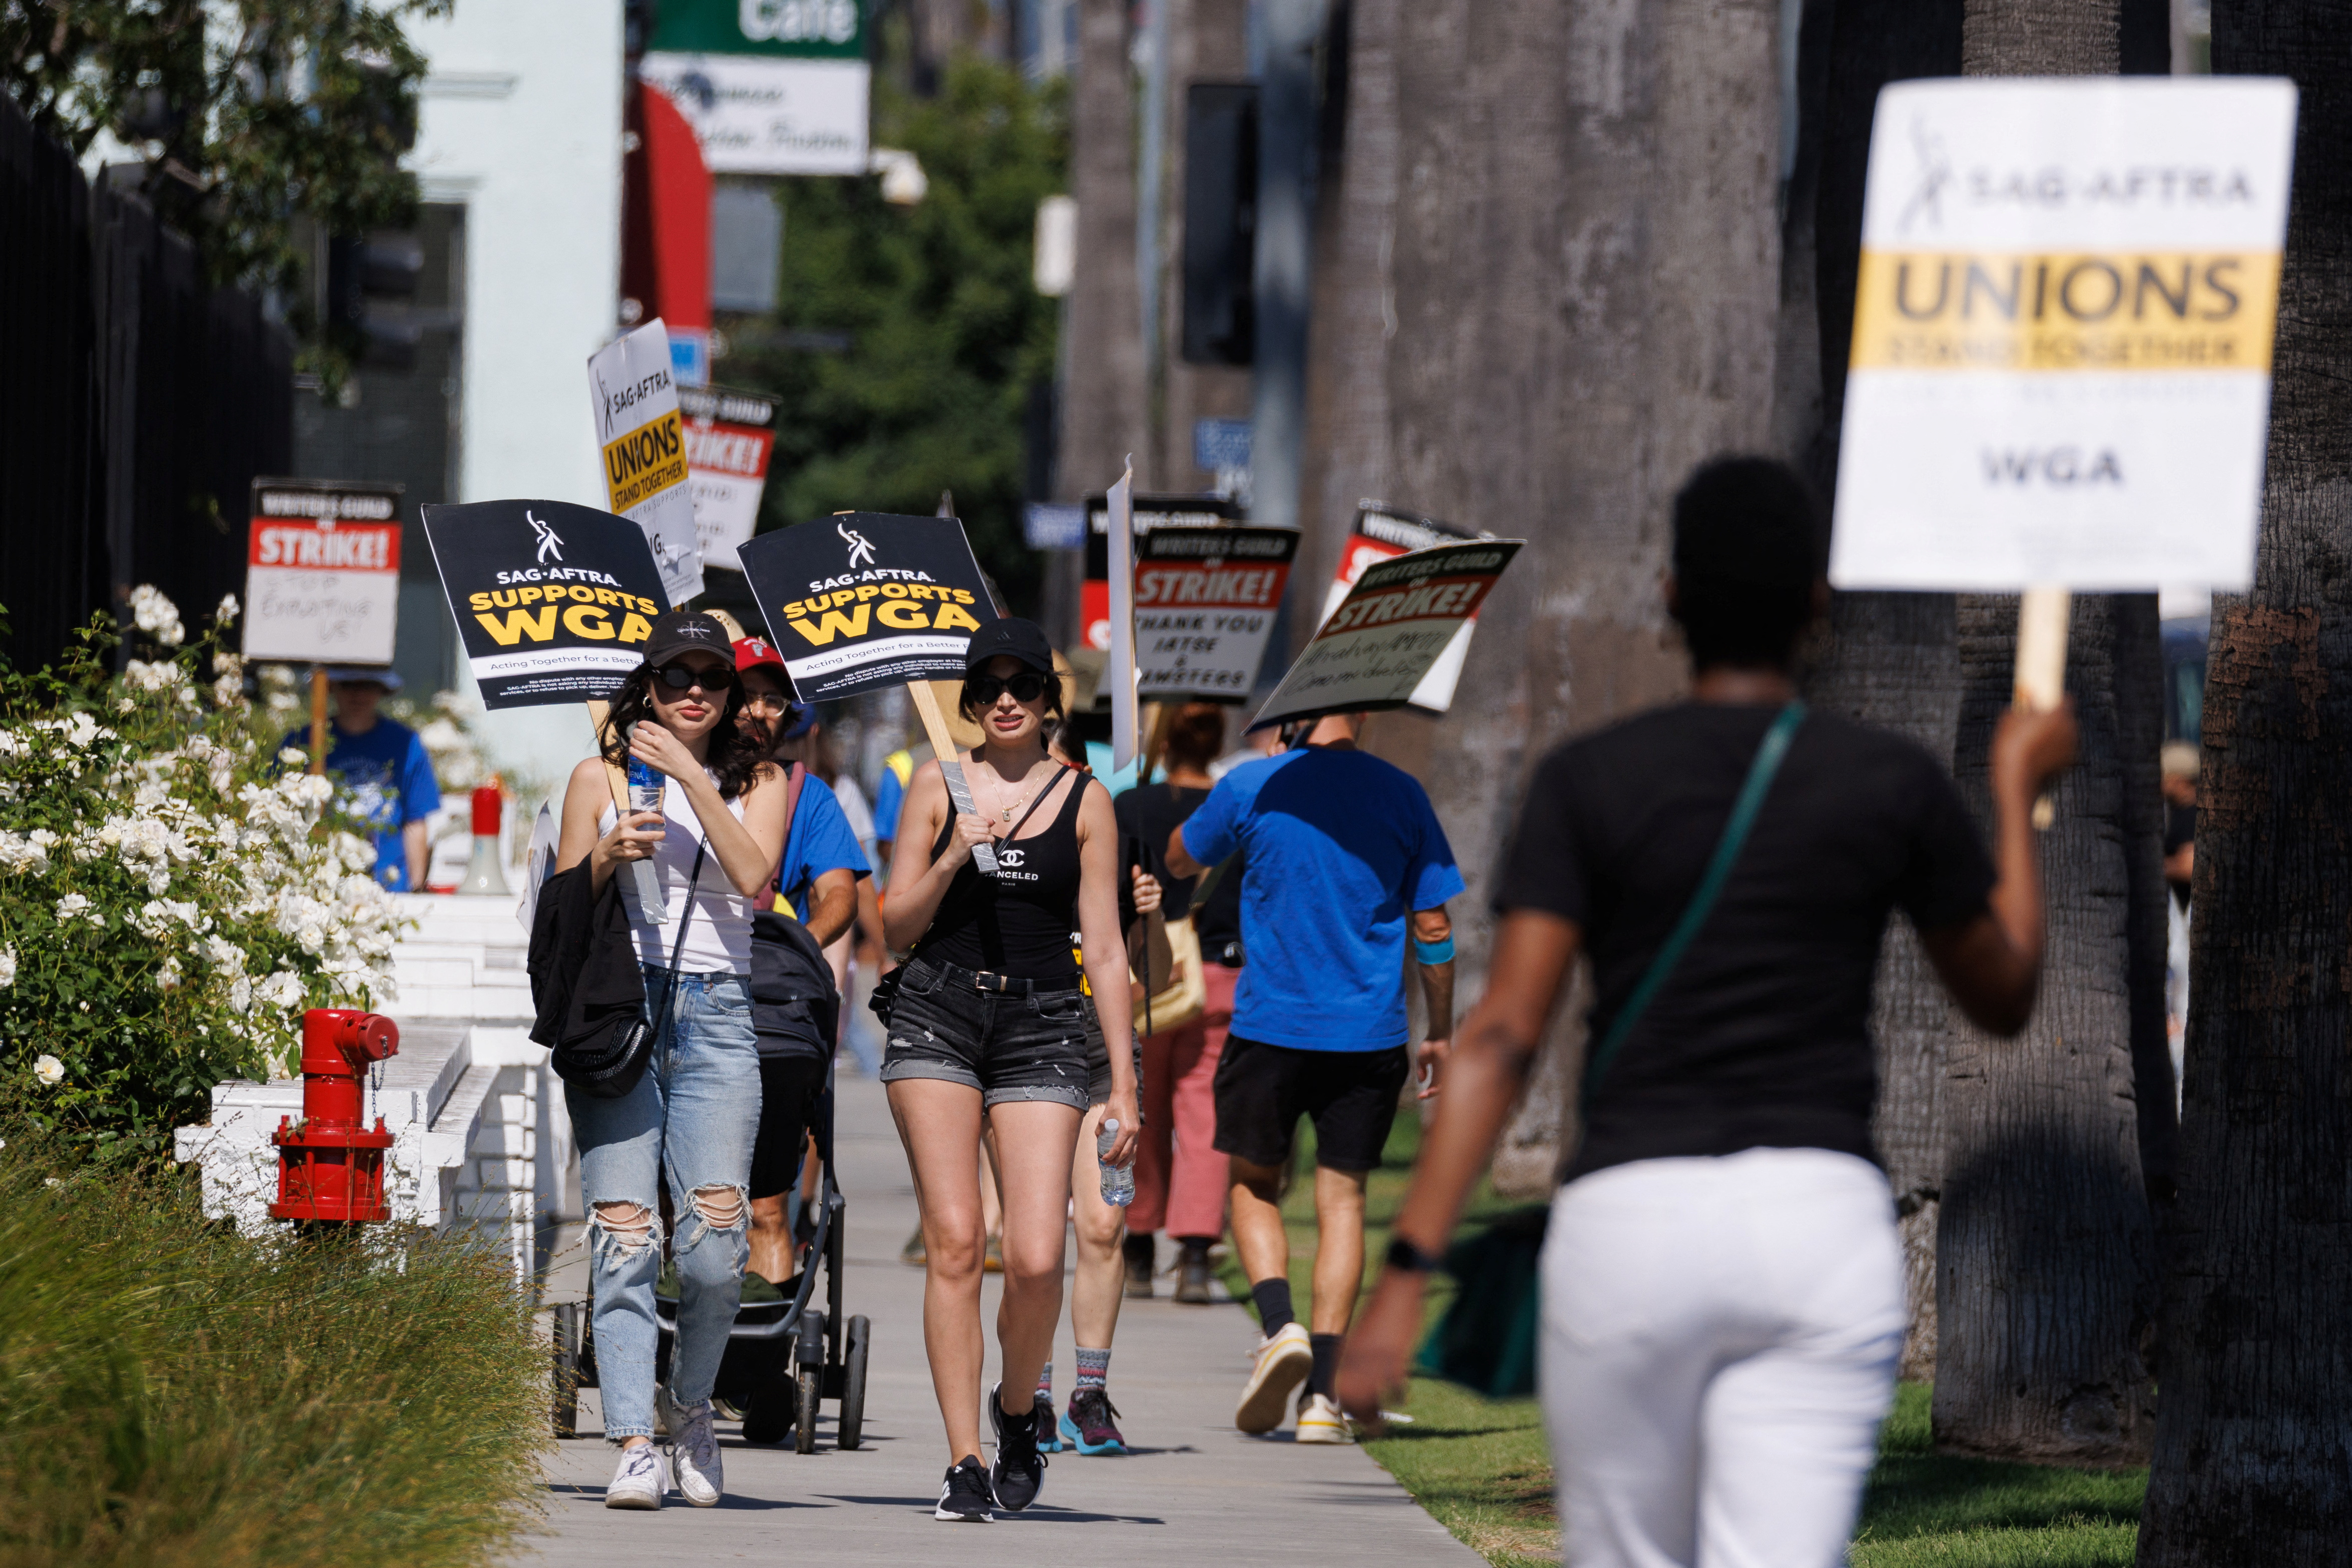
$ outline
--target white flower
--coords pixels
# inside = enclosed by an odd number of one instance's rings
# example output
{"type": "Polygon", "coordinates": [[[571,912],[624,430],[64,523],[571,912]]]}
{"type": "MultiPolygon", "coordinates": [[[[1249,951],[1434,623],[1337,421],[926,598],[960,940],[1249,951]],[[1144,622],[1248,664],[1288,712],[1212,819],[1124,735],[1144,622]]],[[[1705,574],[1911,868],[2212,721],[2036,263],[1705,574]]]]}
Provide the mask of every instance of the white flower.
{"type": "Polygon", "coordinates": [[[215,611],[215,620],[225,623],[235,620],[241,613],[241,607],[236,594],[232,592],[224,595],[215,611]]]}
{"type": "Polygon", "coordinates": [[[167,647],[177,646],[184,641],[184,633],[176,607],[171,600],[152,585],[139,585],[131,593],[131,610],[139,629],[151,634],[158,642],[167,647]]]}
{"type": "Polygon", "coordinates": [[[0,869],[10,871],[28,871],[36,874],[45,873],[49,867],[49,858],[46,846],[34,839],[0,831],[0,869]]]}
{"type": "Polygon", "coordinates": [[[253,984],[249,977],[240,975],[232,981],[229,996],[229,1004],[233,1011],[243,1014],[252,1006],[253,984]]]}
{"type": "Polygon", "coordinates": [[[257,988],[256,998],[267,1006],[282,1010],[289,1009],[304,999],[305,988],[300,977],[290,971],[279,970],[268,977],[257,988]]]}
{"type": "Polygon", "coordinates": [[[114,709],[120,715],[128,715],[135,710],[137,705],[133,698],[123,696],[115,699],[114,709]]]}
{"type": "Polygon", "coordinates": [[[127,663],[124,678],[136,690],[152,693],[184,687],[188,679],[186,673],[175,661],[163,660],[151,663],[133,659],[127,663]]]}
{"type": "Polygon", "coordinates": [[[0,946],[0,988],[13,985],[17,974],[18,961],[16,949],[11,946],[0,946]]]}
{"type": "Polygon", "coordinates": [[[62,1062],[53,1055],[44,1054],[37,1058],[35,1068],[36,1076],[43,1084],[54,1087],[64,1079],[66,1071],[62,1062]]]}
{"type": "Polygon", "coordinates": [[[90,907],[90,900],[79,893],[69,893],[59,899],[55,908],[55,918],[62,924],[82,916],[90,907]]]}
{"type": "Polygon", "coordinates": [[[0,758],[18,757],[29,754],[30,747],[24,741],[9,731],[0,728],[0,758]]]}
{"type": "Polygon", "coordinates": [[[307,752],[299,748],[289,746],[281,748],[278,755],[278,763],[288,767],[306,766],[308,759],[307,752]]]}
{"type": "Polygon", "coordinates": [[[174,956],[166,958],[157,970],[156,978],[159,988],[166,991],[177,988],[182,984],[184,977],[178,957],[174,956]]]}
{"type": "Polygon", "coordinates": [[[211,690],[212,701],[217,708],[229,708],[243,706],[246,701],[240,677],[225,674],[214,682],[211,690]]]}

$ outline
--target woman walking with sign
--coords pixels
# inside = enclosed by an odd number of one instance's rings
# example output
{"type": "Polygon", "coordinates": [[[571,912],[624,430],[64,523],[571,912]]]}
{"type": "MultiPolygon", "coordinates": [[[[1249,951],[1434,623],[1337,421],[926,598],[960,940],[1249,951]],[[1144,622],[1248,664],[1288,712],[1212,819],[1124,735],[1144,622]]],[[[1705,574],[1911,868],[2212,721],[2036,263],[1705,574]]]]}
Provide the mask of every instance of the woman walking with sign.
{"type": "Polygon", "coordinates": [[[759,737],[738,724],[744,699],[726,631],[708,615],[671,611],[654,622],[644,660],[614,701],[604,755],[581,762],[569,779],[557,857],[558,874],[586,865],[600,892],[620,863],[651,861],[666,902],[666,922],[630,921],[653,1035],[645,1072],[618,1098],[599,1097],[566,1084],[593,1243],[593,1329],[607,1437],[622,1443],[622,1459],[605,1495],[608,1508],[658,1509],[665,1490],[661,1464],[652,1447],[656,1339],[654,1289],[664,1254],[659,1190],[666,1178],[679,1230],[671,1249],[681,1289],[667,1414],[677,1487],[695,1506],[715,1506],[724,1485],[709,1398],[737,1308],[747,1258],[748,1184],[762,1097],[749,988],[752,902],[772,882],[783,847],[785,787],[759,737]],[[608,766],[629,768],[633,806],[658,789],[658,802],[617,819],[606,787],[608,766]]]}
{"type": "Polygon", "coordinates": [[[935,1516],[984,1521],[997,1506],[1018,1511],[1036,1498],[1045,1469],[1034,1391],[1058,1319],[1074,1154],[1089,1100],[1088,1001],[1068,941],[1076,925],[1094,996],[1117,999],[1098,1014],[1111,1064],[1106,1114],[1119,1124],[1106,1161],[1123,1167],[1133,1158],[1137,1107],[1125,950],[1118,927],[1118,841],[1109,797],[1098,783],[1047,756],[1042,725],[1063,703],[1049,643],[1033,622],[1005,618],[971,635],[961,707],[984,732],[963,763],[977,811],[956,814],[935,760],[913,774],[896,843],[885,920],[890,945],[913,946],[889,998],[888,1039],[882,1072],[918,1192],[926,1252],[925,1339],[950,1457],[935,1516]],[[977,1171],[983,1118],[991,1127],[1003,1202],[1004,1298],[998,1319],[1003,1380],[986,1400],[998,1451],[992,1471],[979,1459],[982,1335],[979,1298],[985,1241],[977,1171]],[[998,874],[985,877],[971,862],[975,844],[996,848],[998,874]]]}
{"type": "Polygon", "coordinates": [[[1539,765],[1499,879],[1487,993],[1460,1028],[1381,1283],[1346,1350],[1341,1401],[1366,1422],[1402,1380],[1422,1322],[1422,1289],[1489,1156],[1578,953],[1591,954],[1596,990],[1580,1145],[1568,1166],[1543,1247],[1540,1385],[1558,1475],[1564,1556],[1580,1568],[1733,1563],[1810,1567],[1842,1560],[1906,1326],[1895,1213],[1870,1141],[1874,1071],[1867,1025],[1877,953],[1890,907],[1906,910],[1948,990],[1979,1028],[2013,1036],[2032,1012],[2044,939],[2032,802],[2074,754],[2072,709],[2004,716],[1991,747],[1996,857],[1989,860],[1949,777],[1917,747],[1799,703],[1790,670],[1800,641],[1826,601],[1820,517],[1796,475],[1762,458],[1708,464],[1676,497],[1668,609],[1687,634],[1694,696],[1561,747],[1539,765]]]}

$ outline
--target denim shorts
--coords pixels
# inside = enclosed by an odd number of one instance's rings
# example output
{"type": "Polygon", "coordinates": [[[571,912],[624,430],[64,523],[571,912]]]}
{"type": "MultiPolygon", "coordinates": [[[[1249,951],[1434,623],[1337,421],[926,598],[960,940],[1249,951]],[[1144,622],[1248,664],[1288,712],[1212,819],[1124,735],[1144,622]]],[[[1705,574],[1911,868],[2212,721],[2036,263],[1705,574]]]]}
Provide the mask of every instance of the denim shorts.
{"type": "Polygon", "coordinates": [[[919,956],[905,966],[892,1012],[880,1078],[885,1083],[923,1078],[960,1083],[981,1092],[983,1110],[1007,1102],[1041,1101],[1062,1103],[1084,1113],[1090,1104],[1091,1058],[1101,1037],[1094,1024],[1091,1004],[1072,976],[1067,988],[1023,995],[980,990],[966,970],[919,956]]]}

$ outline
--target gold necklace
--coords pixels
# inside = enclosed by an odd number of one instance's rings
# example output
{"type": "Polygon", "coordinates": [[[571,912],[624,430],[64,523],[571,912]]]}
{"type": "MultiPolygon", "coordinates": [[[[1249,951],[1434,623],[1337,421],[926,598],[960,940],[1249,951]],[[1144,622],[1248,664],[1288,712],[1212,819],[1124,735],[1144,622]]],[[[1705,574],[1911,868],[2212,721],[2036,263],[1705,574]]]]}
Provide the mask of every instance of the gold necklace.
{"type": "MultiPolygon", "coordinates": [[[[1006,823],[1012,822],[1015,812],[1035,797],[1046,785],[1040,785],[1037,790],[1033,791],[1031,795],[1004,807],[1000,808],[1000,818],[1006,823]]],[[[1054,775],[1049,775],[1046,784],[1050,784],[1054,775]]]]}

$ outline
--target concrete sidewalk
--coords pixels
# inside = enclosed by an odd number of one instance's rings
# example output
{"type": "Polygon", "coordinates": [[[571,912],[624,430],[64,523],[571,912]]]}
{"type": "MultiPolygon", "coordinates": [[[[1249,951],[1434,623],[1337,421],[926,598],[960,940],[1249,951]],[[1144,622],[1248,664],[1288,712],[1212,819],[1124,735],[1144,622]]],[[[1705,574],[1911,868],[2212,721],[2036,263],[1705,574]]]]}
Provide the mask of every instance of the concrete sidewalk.
{"type": "MultiPolygon", "coordinates": [[[[1477,1565],[1482,1559],[1454,1540],[1360,1450],[1247,1437],[1232,1427],[1232,1413],[1256,1338],[1255,1322],[1240,1306],[1180,1307],[1164,1298],[1125,1303],[1110,1383],[1134,1455],[1115,1459],[1055,1455],[1038,1503],[988,1526],[951,1525],[930,1517],[948,1455],[924,1357],[920,1322],[923,1274],[896,1259],[917,1218],[906,1163],[878,1084],[845,1077],[837,1154],[847,1207],[847,1310],[872,1319],[874,1342],[863,1448],[844,1454],[832,1448],[833,1404],[826,1403],[815,1455],[743,1446],[731,1425],[721,1425],[729,1493],[719,1508],[696,1511],[675,1498],[656,1514],[605,1511],[600,1500],[614,1455],[595,1437],[565,1441],[549,1466],[546,1516],[511,1562],[534,1564],[622,1562],[647,1565],[751,1559],[884,1564],[1199,1564],[1205,1568],[1321,1563],[1477,1565]]],[[[1057,1403],[1066,1401],[1075,1363],[1066,1313],[1055,1355],[1057,1403]]],[[[592,1390],[583,1394],[582,1428],[591,1431],[596,1408],[592,1390]]],[[[983,1309],[992,1325],[997,1290],[992,1278],[983,1309]]]]}

